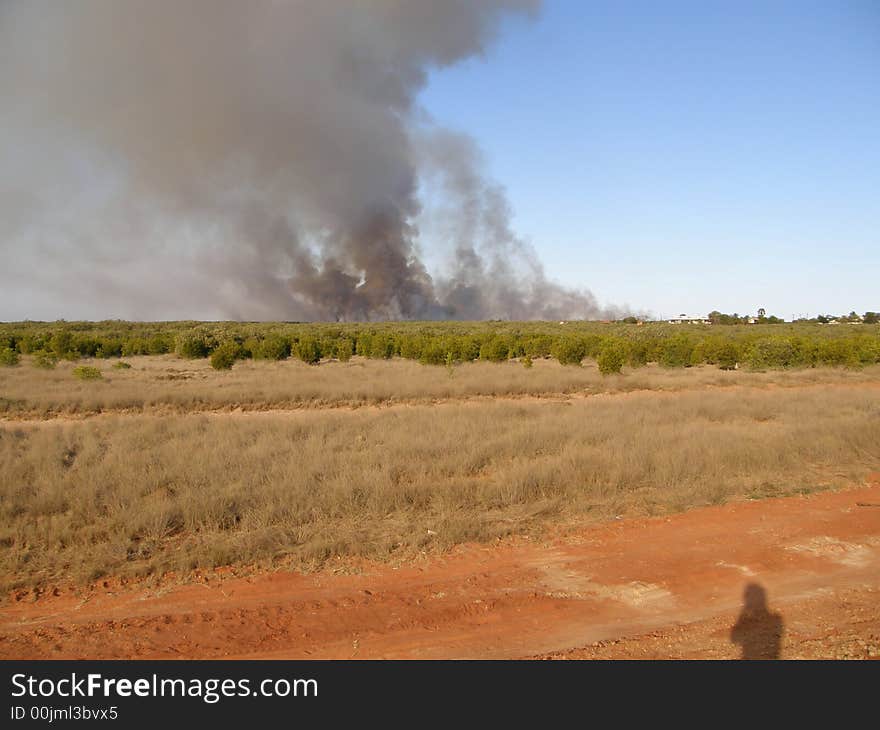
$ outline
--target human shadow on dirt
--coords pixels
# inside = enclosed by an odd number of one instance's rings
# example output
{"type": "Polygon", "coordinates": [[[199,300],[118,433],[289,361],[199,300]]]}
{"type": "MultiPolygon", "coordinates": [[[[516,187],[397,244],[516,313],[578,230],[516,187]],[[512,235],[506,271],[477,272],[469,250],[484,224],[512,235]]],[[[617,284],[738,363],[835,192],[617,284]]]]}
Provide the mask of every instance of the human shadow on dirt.
{"type": "Polygon", "coordinates": [[[744,605],[736,623],[731,630],[731,641],[741,646],[741,658],[745,660],[771,660],[780,658],[784,622],[780,614],[768,611],[766,590],[758,583],[749,583],[744,590],[744,605]]]}

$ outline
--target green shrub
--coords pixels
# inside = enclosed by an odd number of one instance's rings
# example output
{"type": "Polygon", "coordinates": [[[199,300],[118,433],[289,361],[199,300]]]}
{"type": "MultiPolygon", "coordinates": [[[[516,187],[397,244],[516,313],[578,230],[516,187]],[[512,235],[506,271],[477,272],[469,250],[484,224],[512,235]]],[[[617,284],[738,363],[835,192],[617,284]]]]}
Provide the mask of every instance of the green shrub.
{"type": "Polygon", "coordinates": [[[74,339],[72,344],[71,355],[75,355],[81,357],[95,357],[101,347],[101,343],[95,338],[79,336],[74,339]]]}
{"type": "Polygon", "coordinates": [[[59,358],[64,358],[70,356],[74,351],[72,337],[71,333],[65,330],[61,330],[53,335],[49,342],[49,349],[59,358]]]}
{"type": "Polygon", "coordinates": [[[557,360],[564,365],[580,365],[587,353],[587,344],[582,338],[566,337],[556,343],[553,353],[557,360]]]}
{"type": "Polygon", "coordinates": [[[522,362],[523,366],[527,369],[531,369],[533,366],[533,358],[527,354],[523,357],[522,362]]]}
{"type": "Polygon", "coordinates": [[[819,343],[818,350],[818,359],[822,364],[835,366],[858,367],[861,365],[858,355],[858,349],[851,340],[827,340],[819,343]]]}
{"type": "Polygon", "coordinates": [[[370,333],[366,332],[362,332],[358,334],[356,342],[356,347],[355,351],[358,356],[369,357],[372,343],[372,337],[370,333]]]}
{"type": "Polygon", "coordinates": [[[44,337],[38,336],[32,333],[24,333],[18,341],[18,350],[23,354],[32,354],[44,349],[46,345],[44,337]]]}
{"type": "Polygon", "coordinates": [[[785,368],[796,364],[797,351],[792,342],[786,339],[768,338],[754,341],[746,354],[746,362],[752,369],[777,368],[785,368]]]}
{"type": "Polygon", "coordinates": [[[315,364],[320,361],[322,355],[318,341],[312,337],[302,337],[296,346],[296,355],[302,361],[308,364],[315,364]]]}
{"type": "Polygon", "coordinates": [[[736,368],[741,356],[740,350],[736,343],[726,337],[720,336],[709,336],[697,342],[691,354],[691,365],[708,364],[717,364],[722,370],[732,370],[736,368]]]}
{"type": "Polygon", "coordinates": [[[391,359],[395,353],[395,344],[394,340],[390,335],[384,334],[379,334],[372,337],[369,353],[369,358],[380,359],[391,359]]]}
{"type": "Polygon", "coordinates": [[[203,336],[190,333],[181,335],[177,338],[175,350],[178,356],[189,359],[203,358],[208,356],[210,349],[206,340],[203,336]]]}
{"type": "Polygon", "coordinates": [[[277,361],[287,359],[291,353],[291,343],[289,339],[280,335],[266,337],[262,344],[261,353],[264,358],[277,361]]]}
{"type": "Polygon", "coordinates": [[[552,337],[548,335],[539,335],[528,338],[524,343],[524,347],[525,353],[533,358],[538,357],[544,358],[550,356],[552,352],[554,342],[552,337]]]}
{"type": "Polygon", "coordinates": [[[626,363],[630,366],[635,368],[645,366],[649,358],[649,348],[647,343],[643,341],[631,341],[625,349],[626,355],[626,363]]]}
{"type": "Polygon", "coordinates": [[[475,336],[463,336],[458,338],[459,358],[464,362],[471,362],[477,360],[480,354],[480,342],[475,336]]]}
{"type": "Polygon", "coordinates": [[[18,352],[10,347],[6,347],[0,350],[0,365],[5,366],[15,366],[19,364],[20,357],[18,352]]]}
{"type": "Polygon", "coordinates": [[[405,335],[400,337],[398,349],[401,357],[412,360],[420,360],[425,342],[424,338],[420,336],[405,335]]]}
{"type": "Polygon", "coordinates": [[[734,343],[726,343],[718,348],[715,357],[718,367],[723,370],[732,370],[736,369],[740,357],[738,349],[734,343]]]}
{"type": "Polygon", "coordinates": [[[114,369],[121,370],[131,369],[132,366],[127,362],[120,360],[113,365],[114,369]]]}
{"type": "Polygon", "coordinates": [[[877,363],[880,363],[880,340],[863,337],[858,341],[858,345],[855,349],[860,362],[865,365],[877,363]]]}
{"type": "Polygon", "coordinates": [[[794,362],[801,367],[814,367],[818,364],[819,354],[819,342],[811,338],[793,337],[789,339],[795,352],[794,357],[794,362]]]}
{"type": "Polygon", "coordinates": [[[145,348],[148,354],[152,355],[156,355],[168,353],[172,351],[174,344],[174,340],[170,337],[157,334],[149,338],[145,344],[145,348]]]}
{"type": "Polygon", "coordinates": [[[276,361],[284,360],[290,356],[291,350],[291,345],[288,339],[280,335],[273,334],[266,337],[255,345],[251,345],[252,351],[252,356],[256,359],[260,359],[276,361]]]}
{"type": "Polygon", "coordinates": [[[616,338],[595,334],[589,334],[579,338],[583,341],[584,355],[586,357],[597,358],[599,354],[607,345],[621,342],[616,338]]]}
{"type": "Polygon", "coordinates": [[[210,359],[210,363],[213,368],[217,370],[228,370],[232,368],[236,360],[242,356],[243,351],[240,345],[236,342],[232,340],[228,340],[219,345],[211,354],[210,359]]]}
{"type": "Polygon", "coordinates": [[[426,365],[440,365],[444,363],[446,359],[447,353],[441,341],[437,339],[430,339],[424,346],[419,357],[419,362],[426,365]]]}
{"type": "Polygon", "coordinates": [[[131,356],[148,354],[148,348],[147,341],[142,338],[129,338],[123,343],[120,354],[123,356],[131,356]]]}
{"type": "Polygon", "coordinates": [[[506,338],[496,335],[482,344],[479,355],[480,359],[495,362],[505,361],[509,358],[510,346],[506,338]]]}
{"type": "Polygon", "coordinates": [[[692,363],[692,358],[695,344],[691,338],[685,334],[676,334],[664,341],[660,348],[659,363],[665,367],[689,367],[692,363]]]}
{"type": "Polygon", "coordinates": [[[53,369],[56,367],[58,360],[57,356],[53,353],[43,350],[39,350],[34,353],[33,358],[33,366],[44,369],[53,369]]]}
{"type": "Polygon", "coordinates": [[[348,362],[354,354],[354,344],[351,339],[343,338],[338,341],[336,345],[336,357],[341,362],[348,362]]]}
{"type": "Polygon", "coordinates": [[[73,369],[73,376],[81,380],[95,380],[102,379],[101,371],[97,367],[87,366],[78,366],[73,369]]]}
{"type": "Polygon", "coordinates": [[[110,358],[122,356],[123,341],[113,338],[105,338],[100,343],[95,353],[95,356],[101,358],[110,358]]]}
{"type": "Polygon", "coordinates": [[[524,343],[516,336],[510,339],[508,354],[508,359],[520,358],[526,354],[524,343]]]}
{"type": "Polygon", "coordinates": [[[599,353],[597,360],[598,369],[603,376],[607,375],[620,373],[625,360],[625,356],[622,347],[615,345],[609,345],[599,353]]]}

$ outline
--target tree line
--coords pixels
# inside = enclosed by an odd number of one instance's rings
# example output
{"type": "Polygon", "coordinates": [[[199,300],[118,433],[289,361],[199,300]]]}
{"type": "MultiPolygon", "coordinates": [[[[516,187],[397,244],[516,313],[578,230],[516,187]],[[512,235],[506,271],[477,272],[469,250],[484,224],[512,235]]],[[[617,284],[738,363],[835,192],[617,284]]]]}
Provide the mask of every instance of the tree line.
{"type": "Polygon", "coordinates": [[[706,364],[726,369],[745,367],[754,369],[835,366],[857,368],[880,363],[880,326],[875,324],[857,328],[823,327],[816,323],[765,323],[719,329],[697,325],[644,324],[580,322],[553,323],[547,322],[412,322],[341,324],[194,322],[142,323],[114,322],[13,323],[0,325],[0,364],[15,366],[25,354],[35,366],[52,368],[60,359],[103,358],[173,354],[187,359],[210,358],[215,369],[230,369],[239,359],[280,360],[295,358],[312,365],[328,360],[349,361],[354,355],[372,359],[406,358],[428,365],[453,365],[480,360],[492,362],[519,361],[529,368],[536,359],[553,358],[565,365],[578,365],[587,359],[595,360],[603,373],[618,373],[625,366],[636,368],[653,362],[665,367],[688,367],[706,364]]]}

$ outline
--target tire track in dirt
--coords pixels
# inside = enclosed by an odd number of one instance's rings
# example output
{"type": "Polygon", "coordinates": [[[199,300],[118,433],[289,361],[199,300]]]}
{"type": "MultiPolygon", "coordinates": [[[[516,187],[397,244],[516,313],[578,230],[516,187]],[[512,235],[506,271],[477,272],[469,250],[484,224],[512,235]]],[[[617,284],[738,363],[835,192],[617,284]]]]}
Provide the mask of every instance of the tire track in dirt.
{"type": "MultiPolygon", "coordinates": [[[[0,609],[0,658],[376,658],[509,658],[563,653],[606,642],[620,642],[635,657],[639,641],[654,642],[655,655],[662,655],[663,636],[679,635],[684,625],[709,626],[721,637],[740,606],[744,585],[758,583],[767,591],[772,609],[797,616],[800,628],[790,641],[818,635],[847,611],[846,595],[866,596],[880,589],[880,508],[858,506],[880,502],[880,474],[868,486],[807,496],[732,503],[666,517],[616,521],[586,528],[541,544],[522,538],[488,546],[465,546],[447,555],[399,568],[371,564],[359,575],[271,573],[244,578],[218,573],[208,582],[151,591],[143,587],[96,588],[88,600],[70,595],[9,602],[0,609]],[[809,605],[822,600],[821,626],[811,630],[809,605]]],[[[868,642],[880,623],[880,606],[867,602],[855,631],[868,642]]],[[[784,645],[783,656],[797,653],[797,646],[784,645]]]]}

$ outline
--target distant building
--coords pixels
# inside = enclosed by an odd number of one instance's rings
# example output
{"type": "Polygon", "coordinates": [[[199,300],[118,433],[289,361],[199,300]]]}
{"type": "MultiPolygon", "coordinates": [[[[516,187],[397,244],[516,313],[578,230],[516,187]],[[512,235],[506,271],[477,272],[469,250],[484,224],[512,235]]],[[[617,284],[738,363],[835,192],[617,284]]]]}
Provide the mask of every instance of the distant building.
{"type": "Polygon", "coordinates": [[[711,322],[708,318],[701,316],[690,316],[686,314],[680,314],[676,317],[673,317],[667,320],[670,324],[711,324],[711,322]]]}

